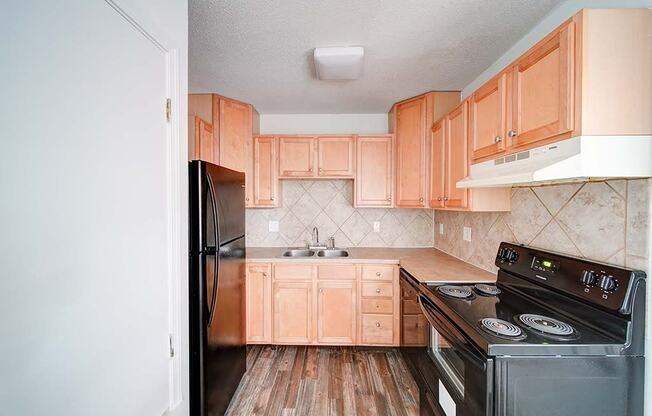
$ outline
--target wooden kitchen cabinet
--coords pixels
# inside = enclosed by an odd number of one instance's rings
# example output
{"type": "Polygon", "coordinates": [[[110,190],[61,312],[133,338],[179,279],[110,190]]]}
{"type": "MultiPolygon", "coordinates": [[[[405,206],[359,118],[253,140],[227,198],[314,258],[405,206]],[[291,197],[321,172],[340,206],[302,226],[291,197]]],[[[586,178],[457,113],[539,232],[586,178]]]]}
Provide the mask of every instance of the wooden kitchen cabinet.
{"type": "Polygon", "coordinates": [[[270,264],[249,264],[246,269],[246,335],[247,343],[270,343],[272,340],[271,333],[272,305],[271,285],[272,271],[270,264]]]}
{"type": "Polygon", "coordinates": [[[204,160],[212,163],[215,161],[216,155],[215,147],[213,137],[213,126],[208,122],[197,116],[189,116],[189,135],[188,139],[189,143],[189,154],[191,160],[204,160]]]}
{"type": "Polygon", "coordinates": [[[315,173],[315,148],[316,138],[312,136],[279,136],[279,178],[292,178],[313,177],[315,173]]]}
{"type": "Polygon", "coordinates": [[[475,160],[485,157],[497,155],[505,150],[506,136],[506,119],[508,110],[507,89],[507,73],[502,73],[488,82],[474,93],[469,100],[469,140],[471,159],[475,160]]]}
{"type": "Polygon", "coordinates": [[[375,135],[373,136],[358,136],[356,146],[355,203],[355,207],[392,207],[393,169],[393,135],[375,135]]]}
{"type": "Polygon", "coordinates": [[[354,173],[355,154],[354,136],[348,135],[339,135],[335,136],[321,136],[317,137],[317,166],[318,164],[317,176],[322,177],[353,177],[354,173]]]}
{"type": "Polygon", "coordinates": [[[313,314],[313,308],[312,281],[288,281],[276,280],[273,284],[273,342],[277,344],[310,344],[313,340],[312,330],[313,314]]]}
{"type": "Polygon", "coordinates": [[[511,115],[510,146],[519,147],[541,141],[571,131],[573,126],[574,79],[575,73],[574,61],[575,25],[574,21],[569,21],[516,61],[512,69],[513,107],[511,115]]]}
{"type": "Polygon", "coordinates": [[[273,136],[255,136],[253,139],[253,175],[251,179],[252,195],[252,207],[276,207],[280,206],[280,200],[277,161],[277,139],[273,136]]]}
{"type": "Polygon", "coordinates": [[[445,117],[433,124],[431,131],[430,150],[430,195],[429,206],[435,209],[465,211],[509,211],[511,204],[511,188],[487,188],[475,189],[457,188],[456,183],[468,175],[469,167],[469,116],[468,111],[470,98],[456,107],[445,117]]]}
{"type": "Polygon", "coordinates": [[[396,206],[401,207],[422,208],[427,206],[428,162],[428,144],[429,130],[433,121],[444,115],[459,102],[460,96],[459,92],[432,92],[404,101],[394,104],[389,116],[390,132],[395,133],[396,183],[396,206]]]}
{"type": "Polygon", "coordinates": [[[317,282],[317,342],[321,344],[354,344],[356,333],[356,281],[345,281],[325,280],[317,282]]]}

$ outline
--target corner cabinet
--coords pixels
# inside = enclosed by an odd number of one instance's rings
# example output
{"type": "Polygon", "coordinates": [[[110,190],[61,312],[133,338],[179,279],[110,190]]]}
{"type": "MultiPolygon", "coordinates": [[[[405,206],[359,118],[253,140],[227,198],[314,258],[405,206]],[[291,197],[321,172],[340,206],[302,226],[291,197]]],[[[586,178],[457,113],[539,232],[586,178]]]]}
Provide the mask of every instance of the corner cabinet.
{"type": "Polygon", "coordinates": [[[373,136],[358,136],[356,144],[355,207],[392,207],[393,169],[393,135],[375,135],[373,136]]]}
{"type": "Polygon", "coordinates": [[[459,105],[443,118],[433,124],[430,137],[430,195],[429,206],[434,209],[464,211],[509,211],[511,206],[511,188],[505,188],[469,189],[456,187],[456,183],[468,175],[470,154],[469,149],[469,122],[469,106],[472,99],[468,99],[459,105]]]}

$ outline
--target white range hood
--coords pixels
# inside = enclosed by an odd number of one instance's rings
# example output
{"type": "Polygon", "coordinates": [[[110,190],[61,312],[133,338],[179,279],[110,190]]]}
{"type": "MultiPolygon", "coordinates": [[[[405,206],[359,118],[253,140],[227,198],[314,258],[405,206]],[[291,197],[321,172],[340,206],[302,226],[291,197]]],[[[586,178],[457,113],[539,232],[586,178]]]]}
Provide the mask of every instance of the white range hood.
{"type": "Polygon", "coordinates": [[[652,136],[579,136],[481,163],[471,165],[469,176],[457,182],[457,188],[508,187],[512,186],[614,178],[652,177],[652,136]]]}

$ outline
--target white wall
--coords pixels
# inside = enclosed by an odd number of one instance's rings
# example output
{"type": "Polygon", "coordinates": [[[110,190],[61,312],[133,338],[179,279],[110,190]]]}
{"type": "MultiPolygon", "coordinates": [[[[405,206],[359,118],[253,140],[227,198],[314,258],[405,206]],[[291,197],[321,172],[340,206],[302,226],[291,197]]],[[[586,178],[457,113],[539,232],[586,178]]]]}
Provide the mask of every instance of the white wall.
{"type": "Polygon", "coordinates": [[[271,134],[275,133],[284,134],[318,133],[327,134],[342,134],[347,133],[366,134],[378,134],[387,133],[388,127],[388,117],[386,113],[380,114],[260,114],[260,125],[261,133],[266,134],[271,134]]]}
{"type": "MultiPolygon", "coordinates": [[[[0,58],[2,66],[0,120],[0,415],[161,415],[176,397],[187,394],[187,379],[171,382],[170,373],[177,367],[179,376],[187,373],[187,364],[168,358],[168,334],[174,326],[183,338],[187,332],[187,307],[170,305],[171,287],[187,287],[187,117],[187,2],[183,0],[125,0],[107,1],[67,0],[56,3],[33,0],[3,4],[0,20],[0,58]],[[173,124],[164,120],[165,97],[173,97],[173,124]]],[[[187,337],[177,340],[177,356],[187,355],[187,337]]],[[[177,291],[174,298],[184,301],[187,295],[177,291]]]]}
{"type": "Polygon", "coordinates": [[[566,20],[583,8],[648,8],[652,7],[652,0],[567,0],[554,9],[535,26],[521,39],[508,50],[475,79],[462,89],[462,97],[466,97],[472,93],[479,87],[494,76],[546,35],[566,20]]]}

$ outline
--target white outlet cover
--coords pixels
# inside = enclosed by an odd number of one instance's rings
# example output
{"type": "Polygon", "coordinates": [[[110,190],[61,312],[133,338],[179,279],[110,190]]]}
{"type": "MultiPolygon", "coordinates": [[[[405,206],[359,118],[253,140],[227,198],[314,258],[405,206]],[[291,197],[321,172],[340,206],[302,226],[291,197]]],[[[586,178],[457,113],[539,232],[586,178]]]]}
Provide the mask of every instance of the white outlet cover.
{"type": "Polygon", "coordinates": [[[268,226],[268,231],[271,232],[278,232],[279,230],[279,221],[274,220],[270,220],[268,226]]]}
{"type": "Polygon", "coordinates": [[[471,242],[471,227],[463,227],[463,240],[471,242]]]}
{"type": "Polygon", "coordinates": [[[442,235],[444,234],[444,225],[443,223],[439,223],[439,234],[442,235]]]}
{"type": "Polygon", "coordinates": [[[380,222],[378,221],[374,221],[373,224],[373,230],[375,233],[379,233],[380,231],[380,222]]]}

